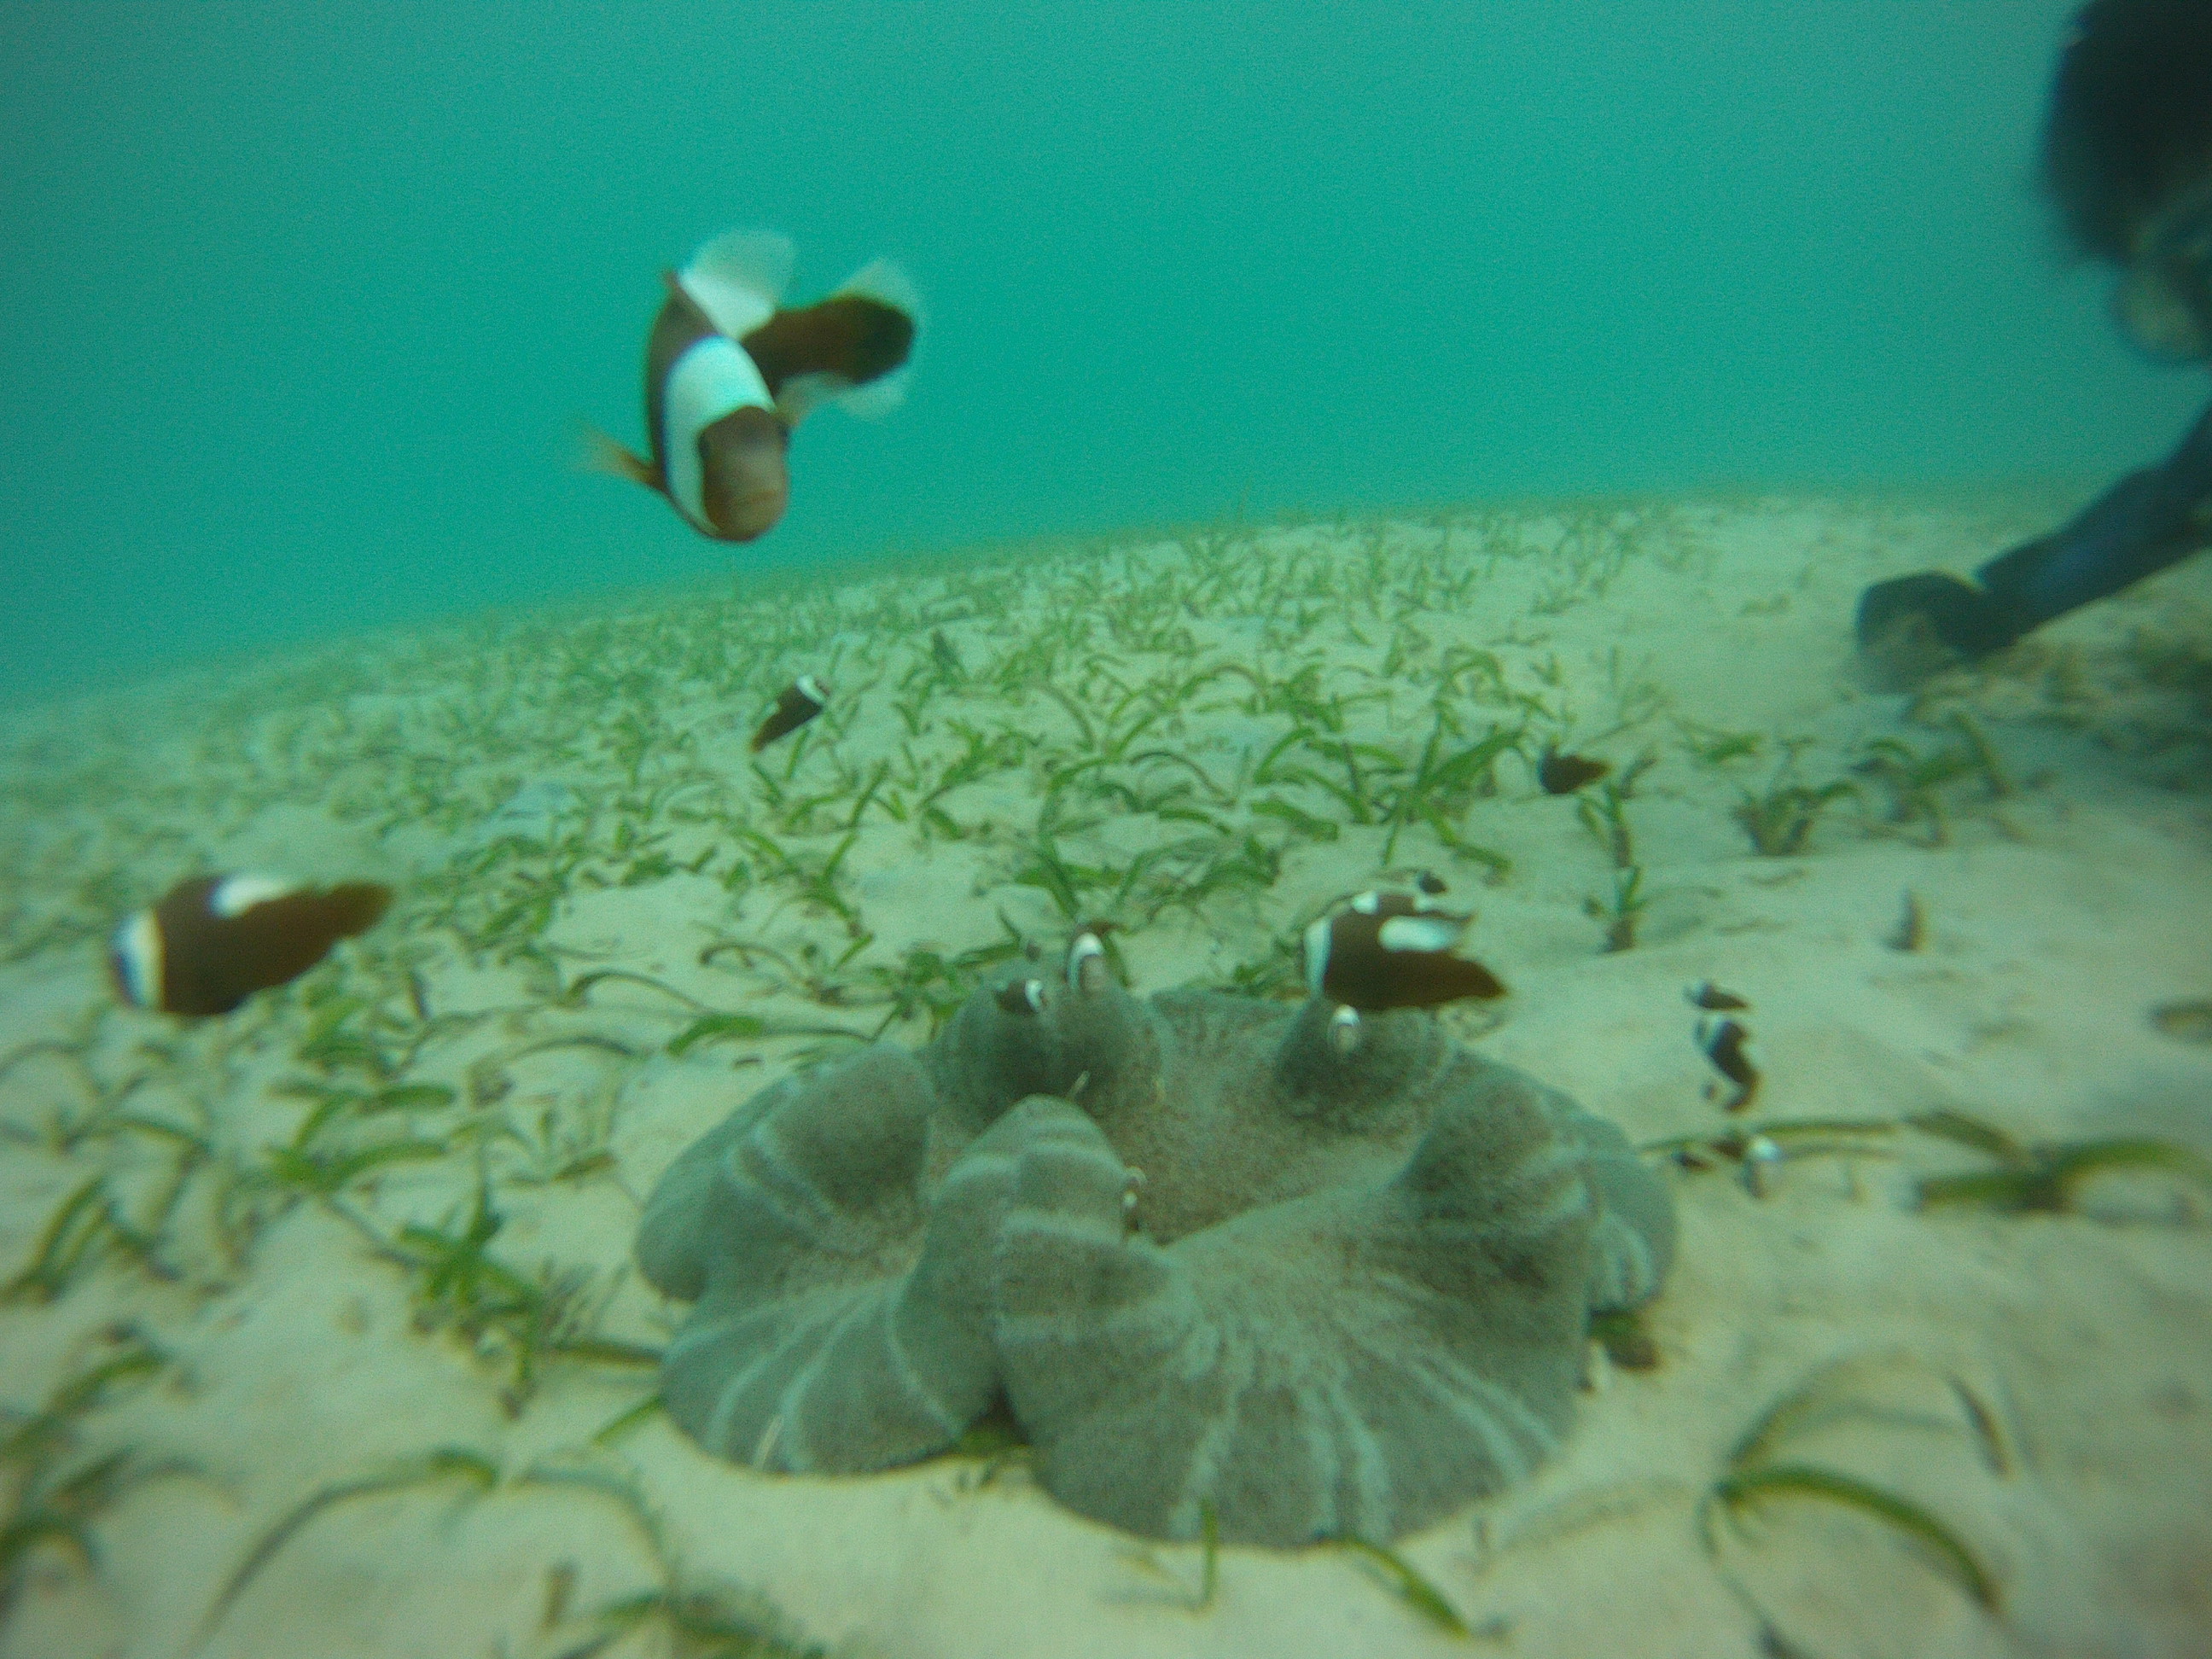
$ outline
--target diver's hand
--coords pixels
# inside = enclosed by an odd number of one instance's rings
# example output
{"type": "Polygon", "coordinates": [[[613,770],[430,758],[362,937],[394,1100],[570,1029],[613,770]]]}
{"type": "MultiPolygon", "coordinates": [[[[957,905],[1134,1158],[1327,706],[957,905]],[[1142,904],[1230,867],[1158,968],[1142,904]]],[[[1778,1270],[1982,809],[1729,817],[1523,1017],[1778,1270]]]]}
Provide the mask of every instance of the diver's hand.
{"type": "Polygon", "coordinates": [[[1862,658],[1876,684],[1887,689],[1907,689],[1949,667],[1981,658],[2010,645],[2021,633],[2009,607],[1984,587],[1942,572],[1923,572],[1876,584],[1863,593],[1856,613],[1856,638],[1862,658]]]}

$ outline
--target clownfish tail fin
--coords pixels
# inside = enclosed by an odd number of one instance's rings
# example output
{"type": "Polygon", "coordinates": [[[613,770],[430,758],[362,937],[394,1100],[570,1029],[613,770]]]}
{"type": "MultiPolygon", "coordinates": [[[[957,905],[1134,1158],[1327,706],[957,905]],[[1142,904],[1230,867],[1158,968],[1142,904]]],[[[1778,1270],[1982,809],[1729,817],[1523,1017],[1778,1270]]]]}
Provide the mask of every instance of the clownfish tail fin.
{"type": "Polygon", "coordinates": [[[830,403],[861,418],[880,418],[902,405],[908,391],[913,348],[923,321],[919,294],[902,267],[888,258],[878,258],[862,268],[802,317],[823,319],[823,325],[805,351],[807,370],[792,376],[778,392],[777,404],[787,424],[795,426],[814,409],[830,403]]]}
{"type": "Polygon", "coordinates": [[[888,258],[878,258],[856,271],[827,297],[833,298],[854,297],[870,300],[903,314],[918,333],[923,318],[920,294],[902,266],[888,258]]]}
{"type": "Polygon", "coordinates": [[[896,318],[885,318],[877,335],[897,354],[896,366],[883,373],[866,378],[836,395],[835,402],[848,414],[868,419],[880,418],[899,407],[907,396],[912,368],[913,345],[920,336],[924,319],[921,295],[902,267],[890,258],[878,258],[855,272],[831,297],[853,297],[872,301],[896,318]]]}
{"type": "Polygon", "coordinates": [[[663,479],[652,464],[595,427],[582,423],[579,428],[579,450],[576,465],[582,470],[626,478],[658,492],[664,492],[663,479]]]}

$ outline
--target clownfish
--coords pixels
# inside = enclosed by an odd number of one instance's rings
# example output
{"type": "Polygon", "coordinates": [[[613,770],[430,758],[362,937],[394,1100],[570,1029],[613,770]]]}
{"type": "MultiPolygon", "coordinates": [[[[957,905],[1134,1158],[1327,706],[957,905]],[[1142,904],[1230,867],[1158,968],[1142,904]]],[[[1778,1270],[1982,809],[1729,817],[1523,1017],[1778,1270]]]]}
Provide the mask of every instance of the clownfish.
{"type": "Polygon", "coordinates": [[[1555,745],[1547,745],[1537,764],[1537,779],[1545,793],[1554,795],[1571,793],[1585,785],[1603,779],[1611,770],[1610,763],[1602,760],[1560,751],[1555,745]]]}
{"type": "Polygon", "coordinates": [[[1030,978],[1002,984],[994,994],[995,1004],[1003,1012],[1014,1016],[1026,1018],[1042,1014],[1046,1006],[1043,981],[1030,978]]]}
{"type": "Polygon", "coordinates": [[[195,1018],[228,1013],[255,993],[287,983],[319,963],[339,939],[363,933],[382,916],[392,896],[390,888],[374,883],[347,883],[320,890],[269,876],[234,875],[194,878],[176,884],[158,903],[131,915],[116,930],[110,957],[111,973],[119,994],[131,1006],[195,1018]]]}
{"type": "Polygon", "coordinates": [[[1310,992],[1354,1010],[1373,1012],[1398,1008],[1429,1008],[1466,998],[1492,999],[1505,994],[1506,988],[1480,963],[1451,954],[1472,918],[1442,909],[1428,895],[1370,891],[1356,896],[1346,907],[1308,926],[1304,937],[1305,969],[1310,992]]]}
{"type": "Polygon", "coordinates": [[[826,706],[828,690],[811,674],[801,674],[780,693],[776,705],[755,730],[750,743],[751,751],[756,754],[815,719],[826,706]]]}
{"type": "Polygon", "coordinates": [[[665,495],[694,528],[713,539],[746,543],[769,532],[783,516],[790,494],[787,453],[791,432],[816,406],[833,401],[863,416],[884,414],[901,403],[920,311],[914,292],[900,268],[887,260],[873,261],[826,298],[807,307],[778,308],[795,257],[789,240],[775,233],[740,229],[708,241],[682,270],[665,274],[667,295],[651,331],[646,353],[644,396],[649,461],[597,431],[586,431],[586,465],[633,480],[665,495]]]}
{"type": "Polygon", "coordinates": [[[1747,1108],[1758,1092],[1763,1075],[1753,1061],[1748,1050],[1750,1035],[1744,1024],[1730,1017],[1714,1021],[1699,1020],[1696,1030],[1696,1042],[1717,1072],[1733,1086],[1733,1092],[1722,1103],[1724,1110],[1736,1113],[1747,1108]]]}

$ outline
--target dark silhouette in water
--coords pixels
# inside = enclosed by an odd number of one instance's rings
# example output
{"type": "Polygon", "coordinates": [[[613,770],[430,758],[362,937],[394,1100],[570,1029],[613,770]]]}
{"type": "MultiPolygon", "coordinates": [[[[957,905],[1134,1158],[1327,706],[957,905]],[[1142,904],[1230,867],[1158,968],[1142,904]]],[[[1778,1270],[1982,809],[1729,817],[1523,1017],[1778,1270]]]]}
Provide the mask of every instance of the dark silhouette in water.
{"type": "MultiPolygon", "coordinates": [[[[2142,349],[2165,361],[2202,363],[2212,356],[2212,0],[2095,0],[2079,13],[2054,76],[2042,143],[2041,181],[2078,252],[2118,268],[2115,318],[2142,349]]],[[[1856,619],[1860,647],[1877,672],[1904,684],[1960,659],[1973,659],[2007,647],[2033,629],[2166,568],[2212,542],[2212,409],[2208,409],[2164,462],[2125,476],[2057,531],[2011,549],[1978,568],[1972,582],[1931,571],[1877,584],[1862,595],[1856,619]]]]}

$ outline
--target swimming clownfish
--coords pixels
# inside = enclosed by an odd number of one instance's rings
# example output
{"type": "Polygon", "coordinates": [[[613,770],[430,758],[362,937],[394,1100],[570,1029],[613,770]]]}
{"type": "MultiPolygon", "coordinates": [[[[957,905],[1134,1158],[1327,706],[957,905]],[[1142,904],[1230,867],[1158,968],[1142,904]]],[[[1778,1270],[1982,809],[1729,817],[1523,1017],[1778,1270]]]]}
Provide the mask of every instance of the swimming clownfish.
{"type": "Polygon", "coordinates": [[[196,878],[178,884],[159,902],[125,919],[114,935],[109,965],[118,991],[133,1006],[198,1018],[231,1012],[254,993],[289,982],[320,961],[340,939],[360,934],[380,919],[392,897],[390,888],[374,883],[348,883],[320,890],[267,876],[231,875],[196,878]]]}
{"type": "Polygon", "coordinates": [[[776,233],[740,229],[705,243],[682,270],[665,275],[668,293],[647,340],[644,386],[650,461],[597,432],[587,433],[587,465],[635,481],[665,495],[692,527],[713,539],[746,543],[769,532],[784,514],[790,494],[787,453],[791,431],[817,406],[832,401],[863,416],[884,414],[901,402],[920,309],[910,285],[897,265],[876,260],[820,302],[798,309],[778,308],[794,259],[791,241],[776,233]]]}
{"type": "Polygon", "coordinates": [[[757,754],[817,717],[827,705],[827,689],[811,674],[799,675],[780,695],[776,705],[755,730],[749,746],[757,754]]]}
{"type": "Polygon", "coordinates": [[[1397,1008],[1431,1008],[1465,998],[1492,999],[1505,994],[1505,987],[1480,963],[1452,954],[1471,918],[1442,909],[1431,896],[1385,891],[1362,893],[1334,915],[1314,921],[1305,932],[1304,951],[1309,990],[1350,1008],[1370,1012],[1397,1008]]]}

